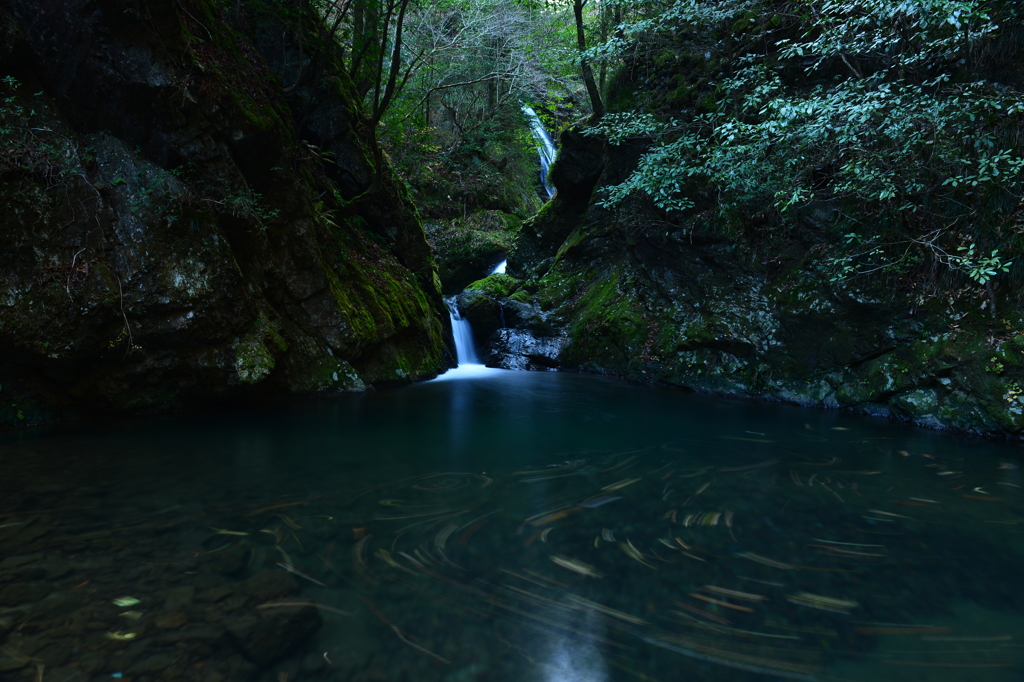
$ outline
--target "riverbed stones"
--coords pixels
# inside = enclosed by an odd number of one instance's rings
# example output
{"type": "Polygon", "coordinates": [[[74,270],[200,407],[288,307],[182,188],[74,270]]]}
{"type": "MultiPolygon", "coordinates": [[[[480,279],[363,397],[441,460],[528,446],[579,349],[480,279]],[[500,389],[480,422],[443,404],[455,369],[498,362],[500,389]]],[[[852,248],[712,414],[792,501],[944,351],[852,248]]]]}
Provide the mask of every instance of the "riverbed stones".
{"type": "Polygon", "coordinates": [[[29,659],[19,656],[15,656],[5,651],[0,651],[0,673],[8,672],[22,668],[29,662],[29,659]]]}
{"type": "Polygon", "coordinates": [[[308,675],[312,675],[320,672],[327,666],[327,662],[324,657],[323,653],[313,652],[309,652],[303,659],[301,665],[302,672],[308,675]]]}
{"type": "Polygon", "coordinates": [[[195,587],[191,585],[186,585],[173,588],[168,590],[164,608],[169,611],[179,611],[191,603],[195,592],[195,587]]]}
{"type": "Polygon", "coordinates": [[[227,622],[227,630],[231,640],[247,658],[263,668],[283,657],[316,631],[322,625],[322,618],[313,603],[295,605],[294,599],[268,601],[257,611],[251,611],[233,618],[227,622]]]}
{"type": "Polygon", "coordinates": [[[36,653],[34,657],[42,660],[50,668],[62,665],[70,659],[74,649],[63,641],[59,641],[48,645],[36,653]]]}
{"type": "Polygon", "coordinates": [[[0,590],[0,604],[7,606],[14,606],[25,603],[38,601],[47,595],[53,590],[52,585],[41,581],[34,582],[16,582],[7,586],[2,590],[0,590]]]}
{"type": "Polygon", "coordinates": [[[134,664],[126,670],[127,674],[147,674],[158,673],[172,666],[180,657],[165,653],[157,653],[134,664]]]}
{"type": "Polygon", "coordinates": [[[235,591],[230,587],[225,585],[206,590],[196,595],[195,600],[202,603],[211,604],[217,603],[231,595],[235,591]]]}
{"type": "Polygon", "coordinates": [[[10,556],[1,561],[0,562],[0,572],[5,572],[23,565],[37,560],[42,557],[36,553],[32,555],[16,555],[10,556]]]}
{"type": "Polygon", "coordinates": [[[266,570],[242,582],[242,590],[259,603],[297,593],[299,588],[297,583],[290,574],[282,570],[266,570]]]}
{"type": "Polygon", "coordinates": [[[58,556],[48,556],[39,563],[39,567],[45,571],[46,575],[49,580],[56,580],[66,575],[71,572],[73,568],[70,562],[58,556]]]}
{"type": "Polygon", "coordinates": [[[105,666],[106,662],[104,657],[101,653],[94,651],[89,651],[85,652],[81,652],[76,656],[75,663],[86,675],[94,675],[100,672],[105,666]]]}
{"type": "Polygon", "coordinates": [[[45,677],[43,678],[48,682],[87,682],[88,678],[87,674],[77,667],[65,666],[67,667],[49,668],[44,668],[45,677]]]}
{"type": "Polygon", "coordinates": [[[185,625],[188,621],[188,617],[186,613],[178,611],[169,613],[161,614],[155,617],[153,622],[156,627],[161,629],[168,630],[178,629],[185,625]]]}

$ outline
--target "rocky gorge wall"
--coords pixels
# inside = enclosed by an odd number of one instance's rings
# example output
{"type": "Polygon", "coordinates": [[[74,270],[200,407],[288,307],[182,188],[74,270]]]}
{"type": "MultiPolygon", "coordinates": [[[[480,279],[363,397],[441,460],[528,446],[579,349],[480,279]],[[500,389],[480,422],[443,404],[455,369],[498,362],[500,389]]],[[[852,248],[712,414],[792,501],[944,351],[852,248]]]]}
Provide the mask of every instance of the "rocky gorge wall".
{"type": "Polygon", "coordinates": [[[316,53],[296,33],[283,30],[274,11],[305,12],[305,3],[234,2],[232,8],[212,0],[0,0],[0,349],[0,423],[35,423],[96,412],[165,410],[208,399],[350,391],[429,378],[452,363],[450,329],[434,261],[415,210],[388,166],[375,169],[347,82],[333,70],[308,68],[316,53]],[[352,204],[377,172],[383,177],[378,195],[352,204]]]}
{"type": "Polygon", "coordinates": [[[797,229],[765,246],[754,229],[728,237],[695,221],[684,227],[671,223],[645,202],[631,198],[611,211],[595,202],[603,186],[619,183],[630,173],[642,149],[627,146],[611,147],[572,128],[561,135],[559,157],[551,176],[559,193],[521,232],[509,259],[508,276],[494,275],[470,285],[459,301],[494,366],[537,369],[556,368],[612,374],[633,380],[825,408],[843,408],[910,421],[922,426],[1017,438],[1024,432],[1024,325],[1019,308],[1003,295],[995,316],[984,293],[922,296],[881,277],[834,282],[814,266],[829,214],[803,215],[797,229]]]}

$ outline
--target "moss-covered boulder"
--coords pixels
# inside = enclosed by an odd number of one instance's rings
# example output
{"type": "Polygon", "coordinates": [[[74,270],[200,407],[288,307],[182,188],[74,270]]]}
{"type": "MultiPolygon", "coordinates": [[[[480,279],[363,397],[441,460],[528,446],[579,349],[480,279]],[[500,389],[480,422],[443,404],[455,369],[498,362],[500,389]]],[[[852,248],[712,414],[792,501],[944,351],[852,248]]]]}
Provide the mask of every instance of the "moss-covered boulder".
{"type": "Polygon", "coordinates": [[[450,332],[434,263],[415,209],[387,165],[375,167],[343,73],[325,70],[316,84],[294,84],[294,68],[315,51],[289,41],[286,60],[277,41],[284,22],[321,20],[307,9],[241,1],[228,14],[213,0],[70,0],[40,5],[28,0],[0,0],[0,79],[0,309],[0,422],[26,423],[93,412],[167,410],[210,399],[355,390],[431,377],[450,364],[450,332]],[[352,202],[378,173],[381,189],[371,197],[352,202]]]}
{"type": "Polygon", "coordinates": [[[506,258],[521,227],[521,221],[516,215],[498,210],[480,210],[463,217],[447,221],[432,221],[425,224],[427,235],[437,260],[439,273],[446,294],[455,294],[471,283],[487,275],[506,258]]]}

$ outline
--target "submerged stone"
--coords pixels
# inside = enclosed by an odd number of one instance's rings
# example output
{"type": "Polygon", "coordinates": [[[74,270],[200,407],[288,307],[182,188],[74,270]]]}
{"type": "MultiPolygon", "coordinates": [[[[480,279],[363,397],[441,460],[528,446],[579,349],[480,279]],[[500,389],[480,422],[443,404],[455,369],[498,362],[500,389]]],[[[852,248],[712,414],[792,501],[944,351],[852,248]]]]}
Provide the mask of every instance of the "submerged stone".
{"type": "Polygon", "coordinates": [[[292,600],[265,602],[256,613],[250,613],[232,619],[227,622],[227,630],[232,640],[245,656],[261,667],[265,667],[284,656],[319,629],[323,619],[313,605],[295,606],[292,600]],[[278,603],[282,603],[278,608],[274,605],[278,603]]]}

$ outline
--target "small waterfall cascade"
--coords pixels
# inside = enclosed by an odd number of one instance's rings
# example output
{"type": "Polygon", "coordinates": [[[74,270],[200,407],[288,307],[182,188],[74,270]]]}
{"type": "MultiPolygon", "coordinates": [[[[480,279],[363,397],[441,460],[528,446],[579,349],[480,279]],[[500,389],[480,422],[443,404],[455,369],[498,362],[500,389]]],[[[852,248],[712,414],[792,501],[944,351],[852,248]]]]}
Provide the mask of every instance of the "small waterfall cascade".
{"type": "Polygon", "coordinates": [[[506,274],[507,259],[500,262],[491,272],[490,274],[506,274]]]}
{"type": "Polygon", "coordinates": [[[461,317],[457,305],[455,296],[446,299],[446,303],[449,309],[451,322],[456,348],[457,361],[459,366],[468,365],[478,365],[482,364],[477,356],[474,345],[471,328],[469,322],[461,317]]]}
{"type": "Polygon", "coordinates": [[[493,368],[489,368],[482,364],[476,353],[470,325],[459,313],[455,296],[445,299],[449,312],[456,349],[456,355],[458,366],[436,377],[433,381],[443,381],[463,379],[475,379],[503,374],[505,370],[493,368]]]}
{"type": "Polygon", "coordinates": [[[548,172],[555,159],[557,151],[551,137],[534,109],[523,103],[522,110],[529,120],[538,151],[541,166],[540,179],[549,197],[553,196],[555,189],[548,183],[548,172]]]}

